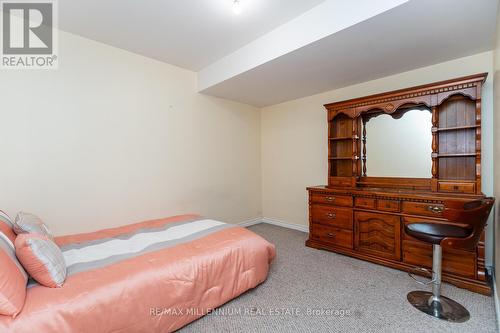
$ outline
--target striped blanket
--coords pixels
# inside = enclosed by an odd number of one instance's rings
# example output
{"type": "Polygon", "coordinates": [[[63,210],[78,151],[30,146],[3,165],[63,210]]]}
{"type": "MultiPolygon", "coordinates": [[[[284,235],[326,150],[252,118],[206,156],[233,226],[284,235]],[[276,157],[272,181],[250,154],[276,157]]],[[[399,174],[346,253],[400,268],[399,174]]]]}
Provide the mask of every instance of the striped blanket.
{"type": "Polygon", "coordinates": [[[109,265],[147,253],[157,251],[206,236],[217,231],[232,227],[232,225],[212,220],[197,218],[193,218],[185,221],[173,222],[156,227],[150,227],[142,228],[130,233],[126,233],[111,237],[68,244],[61,247],[66,263],[69,275],[71,275],[85,271],[100,268],[109,265]]]}

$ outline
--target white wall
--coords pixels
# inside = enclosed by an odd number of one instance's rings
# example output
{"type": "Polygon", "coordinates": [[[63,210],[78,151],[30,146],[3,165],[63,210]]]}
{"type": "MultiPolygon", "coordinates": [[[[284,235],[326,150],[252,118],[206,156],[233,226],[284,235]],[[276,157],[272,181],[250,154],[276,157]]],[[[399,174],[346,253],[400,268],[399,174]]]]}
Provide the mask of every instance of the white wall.
{"type": "MultiPolygon", "coordinates": [[[[483,53],[383,78],[264,108],[261,112],[262,150],[262,184],[263,216],[299,225],[308,225],[307,194],[305,188],[312,185],[324,185],[327,181],[327,128],[326,113],[323,104],[443,80],[484,72],[490,72],[483,91],[482,164],[483,192],[489,195],[493,193],[493,52],[483,53]]],[[[491,264],[493,240],[492,223],[489,223],[487,234],[487,265],[491,264]]]]}
{"type": "Polygon", "coordinates": [[[198,94],[195,73],[69,34],[60,32],[60,68],[55,71],[4,71],[0,72],[1,110],[0,152],[2,157],[0,177],[0,206],[10,214],[23,210],[40,215],[56,234],[73,233],[184,213],[195,212],[232,223],[261,216],[260,141],[260,114],[256,108],[198,94]]]}

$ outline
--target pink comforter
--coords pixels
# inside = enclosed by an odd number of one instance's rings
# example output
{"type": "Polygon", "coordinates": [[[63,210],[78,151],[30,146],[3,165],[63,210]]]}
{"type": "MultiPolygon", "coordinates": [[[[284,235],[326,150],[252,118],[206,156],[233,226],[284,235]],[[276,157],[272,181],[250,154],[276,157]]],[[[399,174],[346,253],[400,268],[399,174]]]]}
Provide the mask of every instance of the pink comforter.
{"type": "Polygon", "coordinates": [[[176,330],[261,283],[267,278],[270,264],[275,255],[275,247],[259,236],[244,228],[224,224],[210,220],[205,220],[195,215],[184,215],[161,220],[152,221],[86,234],[61,237],[55,239],[63,250],[69,267],[69,276],[64,286],[58,290],[36,285],[29,288],[24,308],[16,319],[0,315],[0,332],[32,333],[109,332],[170,332],[176,330]],[[177,235],[167,242],[153,244],[151,235],[164,236],[166,228],[177,235]],[[115,247],[118,254],[102,259],[102,246],[115,247]],[[149,241],[154,245],[148,247],[140,246],[149,241]],[[193,228],[200,228],[195,233],[193,228]]]}

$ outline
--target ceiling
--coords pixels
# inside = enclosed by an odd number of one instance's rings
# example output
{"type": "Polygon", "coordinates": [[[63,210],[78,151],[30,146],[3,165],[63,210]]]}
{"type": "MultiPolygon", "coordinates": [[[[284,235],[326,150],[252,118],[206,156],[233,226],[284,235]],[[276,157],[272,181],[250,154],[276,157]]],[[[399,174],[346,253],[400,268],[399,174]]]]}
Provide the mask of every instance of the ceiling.
{"type": "Polygon", "coordinates": [[[191,70],[197,71],[317,5],[326,0],[240,0],[244,11],[239,15],[235,15],[232,10],[232,0],[95,0],[75,1],[58,1],[59,19],[59,28],[68,32],[191,70]]]}
{"type": "Polygon", "coordinates": [[[246,7],[240,16],[232,13],[232,0],[86,0],[84,4],[78,1],[59,1],[59,27],[63,30],[107,44],[197,72],[200,92],[261,107],[270,105],[386,76],[493,49],[498,0],[332,0],[241,0],[246,7]]]}
{"type": "Polygon", "coordinates": [[[493,49],[496,21],[497,0],[412,0],[390,10],[296,50],[283,55],[204,89],[204,93],[262,107],[335,89],[474,54],[493,49]]]}

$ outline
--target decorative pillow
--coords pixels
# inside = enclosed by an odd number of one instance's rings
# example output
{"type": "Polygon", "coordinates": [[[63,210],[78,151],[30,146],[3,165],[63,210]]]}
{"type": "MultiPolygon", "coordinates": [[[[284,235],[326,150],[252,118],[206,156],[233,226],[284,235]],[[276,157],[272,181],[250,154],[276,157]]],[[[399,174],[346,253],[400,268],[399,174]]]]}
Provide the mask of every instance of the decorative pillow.
{"type": "Polygon", "coordinates": [[[15,317],[21,312],[25,302],[28,276],[16,257],[14,245],[6,235],[0,232],[0,315],[5,315],[15,317]]]}
{"type": "Polygon", "coordinates": [[[12,243],[15,241],[16,235],[13,230],[13,223],[11,219],[8,214],[1,210],[0,211],[0,232],[3,232],[9,239],[12,243]]]}
{"type": "Polygon", "coordinates": [[[34,234],[39,234],[47,236],[49,239],[53,240],[53,236],[47,227],[40,218],[35,215],[28,213],[23,212],[19,212],[16,217],[13,226],[14,231],[17,235],[29,233],[34,234]]]}
{"type": "Polygon", "coordinates": [[[39,283],[44,286],[54,288],[61,287],[65,281],[67,272],[64,257],[59,247],[50,239],[47,236],[38,234],[21,234],[16,238],[15,245],[16,255],[29,275],[39,283]]]}

